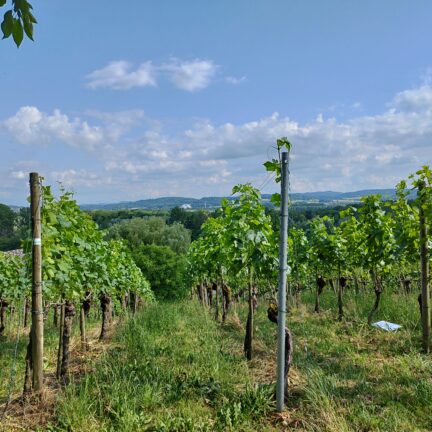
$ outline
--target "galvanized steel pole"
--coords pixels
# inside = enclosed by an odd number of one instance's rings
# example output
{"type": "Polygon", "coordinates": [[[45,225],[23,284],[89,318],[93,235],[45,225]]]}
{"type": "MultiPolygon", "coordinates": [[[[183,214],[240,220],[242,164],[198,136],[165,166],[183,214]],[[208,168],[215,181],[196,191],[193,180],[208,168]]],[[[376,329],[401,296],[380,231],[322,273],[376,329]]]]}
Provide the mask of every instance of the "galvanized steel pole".
{"type": "Polygon", "coordinates": [[[289,187],[288,180],[288,162],[289,160],[287,152],[283,152],[281,163],[281,212],[280,217],[281,221],[280,228],[279,268],[278,295],[278,339],[277,362],[277,384],[276,389],[277,411],[282,413],[284,406],[285,358],[285,328],[286,306],[286,290],[287,268],[287,249],[288,227],[288,191],[289,187]]]}
{"type": "Polygon", "coordinates": [[[419,194],[419,213],[420,235],[420,247],[421,281],[421,298],[422,338],[422,342],[423,350],[426,354],[430,352],[431,344],[430,336],[431,330],[430,301],[429,274],[429,257],[427,241],[428,243],[428,229],[424,209],[426,203],[425,190],[426,186],[424,182],[420,182],[418,194],[419,194]]]}

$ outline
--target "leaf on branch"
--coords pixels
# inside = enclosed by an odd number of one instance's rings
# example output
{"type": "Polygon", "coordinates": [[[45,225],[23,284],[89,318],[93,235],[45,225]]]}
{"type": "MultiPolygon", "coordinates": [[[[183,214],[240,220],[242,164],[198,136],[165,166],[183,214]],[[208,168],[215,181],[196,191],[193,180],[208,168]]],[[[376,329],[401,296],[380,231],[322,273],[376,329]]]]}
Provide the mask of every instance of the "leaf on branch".
{"type": "Polygon", "coordinates": [[[24,30],[28,38],[34,41],[33,36],[33,25],[31,21],[26,17],[23,21],[24,25],[24,30]]]}
{"type": "Polygon", "coordinates": [[[287,137],[283,137],[279,139],[277,139],[277,145],[278,149],[282,149],[284,146],[288,151],[289,152],[291,150],[292,146],[290,142],[288,141],[287,137]]]}
{"type": "Polygon", "coordinates": [[[18,19],[13,19],[13,28],[12,33],[14,41],[18,47],[20,46],[23,40],[24,33],[21,21],[18,19]]]}
{"type": "Polygon", "coordinates": [[[13,23],[13,21],[12,10],[5,12],[3,21],[1,27],[3,34],[3,39],[7,38],[12,34],[14,21],[13,23]]]}

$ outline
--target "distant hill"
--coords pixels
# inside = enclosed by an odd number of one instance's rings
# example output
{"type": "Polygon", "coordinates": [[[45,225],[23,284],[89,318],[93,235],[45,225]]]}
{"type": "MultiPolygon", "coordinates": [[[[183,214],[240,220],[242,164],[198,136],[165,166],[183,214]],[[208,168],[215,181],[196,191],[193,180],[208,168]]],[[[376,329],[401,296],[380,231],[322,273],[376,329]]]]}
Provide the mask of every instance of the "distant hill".
{"type": "MultiPolygon", "coordinates": [[[[92,204],[80,205],[83,210],[108,210],[131,209],[170,209],[179,206],[190,207],[192,209],[213,209],[219,207],[222,197],[207,197],[199,198],[177,197],[162,197],[160,198],[146,199],[135,201],[128,201],[116,203],[96,204],[92,204]]],[[[291,198],[294,204],[309,204],[333,205],[358,202],[361,197],[379,193],[384,199],[391,199],[395,197],[395,189],[369,189],[351,192],[343,192],[325,191],[301,193],[294,193],[290,194],[291,198]]],[[[268,203],[271,194],[262,194],[263,202],[268,203]]],[[[234,199],[234,197],[228,197],[228,199],[234,199]]]]}

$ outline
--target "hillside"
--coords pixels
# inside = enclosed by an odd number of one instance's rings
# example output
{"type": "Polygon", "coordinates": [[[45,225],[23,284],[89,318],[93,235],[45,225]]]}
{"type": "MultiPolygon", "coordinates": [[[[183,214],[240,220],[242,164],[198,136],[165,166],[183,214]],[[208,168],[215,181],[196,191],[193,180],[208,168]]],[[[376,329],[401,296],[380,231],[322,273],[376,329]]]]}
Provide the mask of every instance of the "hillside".
{"type": "MultiPolygon", "coordinates": [[[[208,209],[220,207],[220,202],[223,197],[205,197],[201,198],[179,197],[163,197],[159,198],[145,199],[135,201],[127,201],[115,203],[93,204],[85,204],[80,207],[85,210],[92,210],[103,209],[107,210],[130,209],[170,209],[179,206],[189,206],[193,209],[208,209]]],[[[391,198],[395,196],[395,189],[370,189],[351,192],[343,192],[325,191],[301,193],[292,193],[291,198],[294,204],[301,203],[319,203],[325,205],[354,202],[359,201],[361,197],[373,194],[380,194],[385,198],[391,198]]],[[[268,202],[270,198],[271,194],[262,194],[264,202],[268,202]]]]}

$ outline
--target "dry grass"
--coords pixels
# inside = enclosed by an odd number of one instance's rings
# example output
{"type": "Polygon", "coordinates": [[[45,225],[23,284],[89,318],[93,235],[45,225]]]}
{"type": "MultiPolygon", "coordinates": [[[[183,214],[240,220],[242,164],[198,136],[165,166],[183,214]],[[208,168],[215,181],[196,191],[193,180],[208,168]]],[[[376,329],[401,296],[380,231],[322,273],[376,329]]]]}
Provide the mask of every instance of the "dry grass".
{"type": "MultiPolygon", "coordinates": [[[[51,369],[45,371],[44,389],[43,393],[28,395],[24,396],[20,393],[16,392],[11,401],[8,405],[3,419],[0,423],[0,432],[31,431],[43,429],[53,420],[59,393],[62,391],[62,387],[57,379],[55,371],[51,369]]],[[[107,332],[107,338],[103,341],[99,341],[100,328],[99,323],[95,323],[88,329],[87,334],[88,343],[86,351],[83,348],[79,334],[74,334],[71,339],[70,346],[70,359],[68,381],[78,384],[82,377],[94,371],[96,361],[102,357],[107,351],[113,347],[112,338],[119,319],[115,319],[107,332]]],[[[56,365],[56,358],[50,358],[48,363],[56,365]]],[[[5,404],[0,405],[0,413],[4,414],[5,404]]],[[[51,356],[57,351],[51,350],[51,356]]],[[[28,330],[23,333],[28,336],[28,330]]]]}

